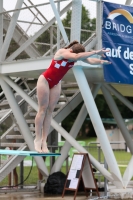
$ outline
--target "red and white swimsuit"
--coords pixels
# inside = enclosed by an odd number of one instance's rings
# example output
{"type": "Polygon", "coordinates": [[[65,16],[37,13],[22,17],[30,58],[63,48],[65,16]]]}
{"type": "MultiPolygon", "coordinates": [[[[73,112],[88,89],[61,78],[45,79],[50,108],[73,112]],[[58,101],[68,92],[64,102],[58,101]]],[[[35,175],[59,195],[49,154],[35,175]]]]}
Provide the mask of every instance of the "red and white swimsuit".
{"type": "Polygon", "coordinates": [[[48,81],[50,89],[59,83],[59,82],[67,72],[70,69],[74,66],[74,62],[70,62],[66,59],[60,60],[54,60],[54,58],[51,62],[51,63],[48,69],[44,72],[42,74],[46,79],[48,81]]]}

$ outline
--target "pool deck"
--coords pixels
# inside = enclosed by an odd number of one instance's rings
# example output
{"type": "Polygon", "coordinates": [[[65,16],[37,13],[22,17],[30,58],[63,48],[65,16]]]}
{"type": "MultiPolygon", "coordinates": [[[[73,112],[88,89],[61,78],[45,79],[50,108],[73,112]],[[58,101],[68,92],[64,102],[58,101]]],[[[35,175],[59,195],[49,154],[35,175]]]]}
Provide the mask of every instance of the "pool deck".
{"type": "MultiPolygon", "coordinates": [[[[25,192],[27,191],[23,192],[12,192],[4,190],[3,193],[0,193],[0,200],[74,200],[74,196],[75,195],[65,195],[62,199],[62,196],[60,195],[51,195],[43,194],[39,192],[25,192]]],[[[77,194],[76,198],[75,199],[76,200],[92,200],[101,199],[99,200],[105,199],[103,200],[107,199],[114,200],[110,198],[106,198],[101,192],[100,196],[102,197],[98,198],[96,197],[98,196],[90,196],[86,197],[85,194],[77,194]]],[[[118,198],[117,200],[119,200],[118,198]]]]}

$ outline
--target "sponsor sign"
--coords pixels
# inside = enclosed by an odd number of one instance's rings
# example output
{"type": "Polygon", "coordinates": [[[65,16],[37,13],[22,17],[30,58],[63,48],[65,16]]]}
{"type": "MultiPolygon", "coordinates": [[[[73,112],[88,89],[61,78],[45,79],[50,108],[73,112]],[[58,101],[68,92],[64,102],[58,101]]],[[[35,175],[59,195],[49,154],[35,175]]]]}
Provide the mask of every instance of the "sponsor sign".
{"type": "Polygon", "coordinates": [[[110,50],[111,51],[106,53],[106,59],[108,59],[113,64],[104,66],[104,78],[106,82],[120,83],[125,84],[133,84],[133,7],[117,4],[105,2],[103,2],[103,17],[102,38],[102,44],[105,48],[110,50]]]}

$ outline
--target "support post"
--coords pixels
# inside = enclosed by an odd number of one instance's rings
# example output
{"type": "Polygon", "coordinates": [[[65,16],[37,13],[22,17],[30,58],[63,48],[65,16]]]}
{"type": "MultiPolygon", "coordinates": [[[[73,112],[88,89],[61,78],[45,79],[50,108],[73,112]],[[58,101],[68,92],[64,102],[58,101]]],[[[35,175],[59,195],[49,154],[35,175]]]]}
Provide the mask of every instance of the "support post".
{"type": "MultiPolygon", "coordinates": [[[[3,44],[3,14],[0,15],[0,47],[2,47],[3,44]]],[[[3,0],[0,1],[0,13],[2,13],[3,12],[3,0]]],[[[1,48],[0,48],[1,49],[1,48]]],[[[0,61],[1,61],[1,60],[0,61]]]]}
{"type": "Polygon", "coordinates": [[[96,31],[97,39],[98,43],[97,41],[97,47],[95,48],[100,49],[101,49],[102,45],[102,37],[101,39],[102,35],[101,37],[102,31],[102,1],[100,0],[101,1],[97,1],[96,4],[97,8],[96,13],[97,17],[96,18],[96,31]]]}
{"type": "MultiPolygon", "coordinates": [[[[20,183],[23,183],[24,179],[23,176],[24,172],[23,167],[23,161],[21,161],[20,166],[20,183]]],[[[21,184],[20,186],[21,190],[23,188],[23,184],[21,184]]]]}
{"type": "Polygon", "coordinates": [[[75,39],[79,41],[80,42],[81,29],[81,25],[82,9],[82,0],[73,0],[72,3],[72,10],[71,25],[71,41],[75,40],[75,39]]]}
{"type": "MultiPolygon", "coordinates": [[[[57,26],[57,50],[61,49],[60,48],[60,30],[58,24],[57,26]]],[[[57,2],[57,9],[60,16],[60,2],[57,2]]]]}
{"type": "Polygon", "coordinates": [[[68,43],[68,38],[65,30],[62,23],[61,19],[57,10],[55,4],[53,0],[49,0],[54,13],[57,21],[58,23],[58,25],[62,34],[63,37],[66,44],[68,43]]]}

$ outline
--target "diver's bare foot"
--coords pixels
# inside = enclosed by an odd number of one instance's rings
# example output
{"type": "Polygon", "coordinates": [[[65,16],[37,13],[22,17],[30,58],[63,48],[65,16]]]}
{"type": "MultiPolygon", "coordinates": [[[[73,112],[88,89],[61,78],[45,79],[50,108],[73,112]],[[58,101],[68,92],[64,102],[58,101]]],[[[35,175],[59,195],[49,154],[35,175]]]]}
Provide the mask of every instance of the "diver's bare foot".
{"type": "Polygon", "coordinates": [[[42,141],[42,152],[45,153],[49,153],[49,151],[47,147],[47,143],[44,141],[42,141]]]}
{"type": "Polygon", "coordinates": [[[42,153],[41,146],[42,142],[41,138],[40,140],[35,139],[34,142],[34,146],[36,151],[40,153],[42,153]]]}

